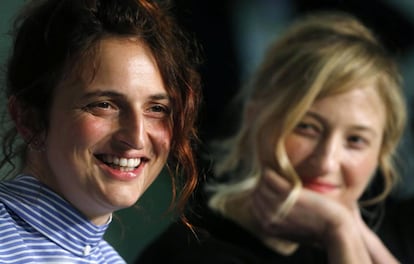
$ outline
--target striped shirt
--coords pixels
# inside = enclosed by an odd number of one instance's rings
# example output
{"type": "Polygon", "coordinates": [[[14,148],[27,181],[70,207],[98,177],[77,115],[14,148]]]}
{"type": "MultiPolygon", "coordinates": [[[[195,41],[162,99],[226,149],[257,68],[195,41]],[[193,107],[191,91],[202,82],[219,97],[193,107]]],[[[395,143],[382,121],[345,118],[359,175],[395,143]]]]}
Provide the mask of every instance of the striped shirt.
{"type": "Polygon", "coordinates": [[[27,175],[20,175],[12,180],[0,182],[0,263],[24,264],[29,263],[57,263],[61,264],[68,263],[88,263],[111,264],[126,263],[118,254],[103,238],[104,233],[109,225],[97,226],[93,224],[65,200],[35,178],[27,175]]]}

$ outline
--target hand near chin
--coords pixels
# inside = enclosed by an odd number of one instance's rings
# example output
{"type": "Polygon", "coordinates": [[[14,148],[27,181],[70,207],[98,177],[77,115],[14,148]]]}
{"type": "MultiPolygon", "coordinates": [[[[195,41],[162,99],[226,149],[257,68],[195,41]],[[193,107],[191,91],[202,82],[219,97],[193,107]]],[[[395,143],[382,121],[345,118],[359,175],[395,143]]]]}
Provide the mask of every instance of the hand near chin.
{"type": "Polygon", "coordinates": [[[269,169],[264,171],[262,176],[252,194],[251,212],[263,234],[274,236],[302,243],[320,244],[329,243],[329,238],[336,229],[343,225],[346,219],[351,219],[351,215],[346,208],[337,202],[313,191],[305,189],[300,190],[296,201],[285,216],[280,216],[280,208],[284,204],[292,189],[291,184],[272,170],[269,169]]]}
{"type": "Polygon", "coordinates": [[[318,246],[324,249],[327,253],[328,259],[330,263],[373,263],[363,237],[360,232],[361,226],[355,225],[355,213],[348,209],[343,205],[338,202],[319,193],[305,189],[300,189],[296,200],[288,212],[284,215],[280,216],[280,208],[285,202],[292,190],[292,186],[289,182],[272,170],[266,169],[263,174],[252,194],[250,209],[252,216],[258,230],[255,230],[266,244],[272,246],[272,239],[276,240],[282,238],[302,244],[310,244],[318,246]]]}

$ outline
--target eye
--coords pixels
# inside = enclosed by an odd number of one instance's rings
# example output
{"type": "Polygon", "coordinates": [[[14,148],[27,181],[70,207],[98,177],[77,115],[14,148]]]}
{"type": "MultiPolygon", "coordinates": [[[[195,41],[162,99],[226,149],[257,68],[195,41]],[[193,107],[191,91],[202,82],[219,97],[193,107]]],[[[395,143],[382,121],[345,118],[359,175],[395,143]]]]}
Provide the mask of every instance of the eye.
{"type": "Polygon", "coordinates": [[[294,131],[297,133],[305,136],[314,137],[318,136],[322,131],[322,130],[318,125],[311,123],[303,122],[299,122],[301,123],[298,123],[294,131]]]}
{"type": "Polygon", "coordinates": [[[170,115],[171,111],[170,107],[162,104],[155,104],[148,107],[146,112],[150,115],[157,118],[161,118],[166,117],[169,115],[170,115]]]}
{"type": "Polygon", "coordinates": [[[160,105],[156,105],[154,106],[153,106],[150,108],[152,112],[168,113],[170,112],[168,108],[164,106],[160,105]]]}
{"type": "Polygon", "coordinates": [[[118,108],[112,102],[106,101],[100,101],[98,102],[94,102],[87,105],[83,108],[86,111],[91,113],[95,115],[103,115],[111,113],[118,110],[118,108]]]}
{"type": "Polygon", "coordinates": [[[361,149],[369,145],[369,141],[366,138],[359,135],[352,135],[348,137],[347,142],[348,140],[348,144],[351,148],[360,149],[361,149]]]}
{"type": "Polygon", "coordinates": [[[89,105],[89,107],[96,108],[108,109],[112,107],[110,103],[108,102],[97,102],[99,103],[94,103],[89,105]]]}

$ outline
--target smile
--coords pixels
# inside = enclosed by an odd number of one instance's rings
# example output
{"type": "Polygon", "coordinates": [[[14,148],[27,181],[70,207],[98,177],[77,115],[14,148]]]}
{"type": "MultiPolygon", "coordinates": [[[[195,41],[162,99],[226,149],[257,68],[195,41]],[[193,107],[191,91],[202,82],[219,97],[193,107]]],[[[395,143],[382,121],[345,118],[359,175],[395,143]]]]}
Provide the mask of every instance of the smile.
{"type": "Polygon", "coordinates": [[[141,158],[127,158],[119,157],[112,155],[100,155],[99,154],[98,159],[105,163],[107,165],[115,169],[118,169],[122,171],[131,171],[137,168],[141,163],[141,158]]]}

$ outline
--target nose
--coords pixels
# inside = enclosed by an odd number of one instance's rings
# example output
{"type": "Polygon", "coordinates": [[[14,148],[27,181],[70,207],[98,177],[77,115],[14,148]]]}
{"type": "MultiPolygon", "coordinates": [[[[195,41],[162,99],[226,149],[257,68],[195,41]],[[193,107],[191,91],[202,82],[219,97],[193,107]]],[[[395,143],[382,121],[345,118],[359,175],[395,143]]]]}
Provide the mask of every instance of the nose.
{"type": "Polygon", "coordinates": [[[137,149],[143,149],[145,144],[146,137],[145,120],[141,113],[137,112],[129,113],[120,118],[120,124],[119,133],[117,133],[118,141],[130,148],[137,149]]]}
{"type": "Polygon", "coordinates": [[[330,173],[335,172],[340,169],[341,155],[341,145],[342,145],[340,140],[333,137],[331,137],[319,142],[314,152],[310,158],[310,164],[314,175],[325,175],[330,173]]]}

